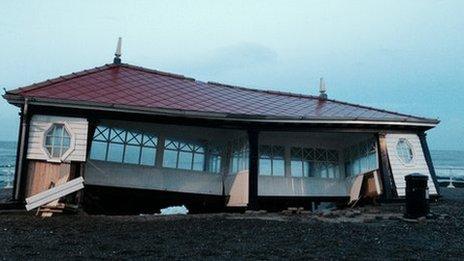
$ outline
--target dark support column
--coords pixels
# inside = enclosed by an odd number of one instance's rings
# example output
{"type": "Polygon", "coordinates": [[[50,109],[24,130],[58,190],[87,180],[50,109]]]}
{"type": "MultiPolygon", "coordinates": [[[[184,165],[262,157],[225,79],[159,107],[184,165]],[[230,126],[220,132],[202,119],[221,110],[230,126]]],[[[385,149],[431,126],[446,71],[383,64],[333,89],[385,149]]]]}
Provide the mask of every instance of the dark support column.
{"type": "Polygon", "coordinates": [[[92,118],[88,118],[88,125],[87,142],[86,153],[88,158],[90,157],[91,147],[94,135],[99,122],[98,120],[92,118]]]}
{"type": "Polygon", "coordinates": [[[398,197],[397,192],[392,173],[388,156],[387,146],[385,137],[385,133],[378,133],[378,154],[380,175],[382,180],[383,187],[383,191],[382,200],[390,200],[394,199],[398,197]]]}
{"type": "Polygon", "coordinates": [[[27,178],[28,164],[27,159],[27,155],[29,135],[30,123],[31,115],[30,110],[28,107],[28,100],[26,97],[23,107],[22,111],[21,128],[21,137],[19,143],[20,147],[18,157],[17,175],[15,181],[16,186],[16,190],[14,196],[14,200],[21,201],[25,201],[25,191],[27,178]]]}
{"type": "Polygon", "coordinates": [[[19,183],[20,161],[22,156],[21,155],[23,147],[21,141],[23,140],[21,139],[23,130],[22,125],[24,119],[23,112],[24,107],[22,107],[20,113],[19,112],[20,119],[18,135],[17,147],[16,156],[15,167],[15,171],[13,183],[12,199],[17,200],[18,200],[19,191],[19,183]]]}
{"type": "Polygon", "coordinates": [[[248,181],[248,209],[253,210],[259,210],[258,203],[258,165],[259,157],[258,153],[259,139],[259,132],[255,130],[248,130],[249,150],[249,171],[248,176],[249,174],[248,181]]]}
{"type": "Polygon", "coordinates": [[[438,195],[440,195],[439,186],[439,184],[436,177],[436,173],[428,146],[426,138],[426,133],[424,132],[420,132],[422,133],[418,133],[418,134],[423,152],[428,168],[435,186],[438,195]]]}

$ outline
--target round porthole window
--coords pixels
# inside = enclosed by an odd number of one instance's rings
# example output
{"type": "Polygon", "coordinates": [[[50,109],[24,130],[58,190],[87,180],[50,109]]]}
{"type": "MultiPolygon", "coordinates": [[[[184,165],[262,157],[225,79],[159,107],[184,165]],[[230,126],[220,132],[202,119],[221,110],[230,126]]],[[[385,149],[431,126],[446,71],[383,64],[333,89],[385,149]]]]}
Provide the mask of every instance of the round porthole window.
{"type": "Polygon", "coordinates": [[[53,124],[45,134],[45,147],[49,154],[53,158],[59,158],[63,156],[65,152],[69,150],[70,146],[70,139],[71,141],[70,135],[66,128],[64,124],[53,124]]]}
{"type": "Polygon", "coordinates": [[[411,163],[411,162],[413,159],[413,151],[411,146],[409,142],[404,138],[400,138],[398,141],[397,145],[396,147],[398,156],[404,164],[405,163],[411,163]]]}

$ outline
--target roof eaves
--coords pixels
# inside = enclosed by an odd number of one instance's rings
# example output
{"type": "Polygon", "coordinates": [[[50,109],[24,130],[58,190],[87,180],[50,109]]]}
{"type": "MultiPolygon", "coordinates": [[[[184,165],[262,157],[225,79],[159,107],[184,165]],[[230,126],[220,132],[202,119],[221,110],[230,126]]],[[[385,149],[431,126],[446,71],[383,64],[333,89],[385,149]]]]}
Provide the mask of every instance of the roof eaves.
{"type": "MultiPolygon", "coordinates": [[[[306,122],[325,123],[323,122],[337,123],[370,124],[400,125],[402,124],[428,127],[432,127],[439,123],[439,121],[418,121],[416,120],[406,121],[399,119],[382,119],[360,118],[332,117],[305,117],[283,116],[261,115],[251,115],[233,114],[213,112],[195,111],[190,111],[175,109],[157,108],[123,105],[98,103],[92,102],[85,102],[66,100],[61,100],[42,98],[32,98],[29,102],[41,105],[71,107],[79,107],[90,109],[101,108],[105,109],[131,111],[137,113],[159,113],[163,115],[176,115],[207,118],[217,119],[221,119],[253,121],[281,121],[298,123],[299,122],[306,122]]],[[[23,98],[22,100],[16,100],[16,104],[23,102],[23,98]]]]}

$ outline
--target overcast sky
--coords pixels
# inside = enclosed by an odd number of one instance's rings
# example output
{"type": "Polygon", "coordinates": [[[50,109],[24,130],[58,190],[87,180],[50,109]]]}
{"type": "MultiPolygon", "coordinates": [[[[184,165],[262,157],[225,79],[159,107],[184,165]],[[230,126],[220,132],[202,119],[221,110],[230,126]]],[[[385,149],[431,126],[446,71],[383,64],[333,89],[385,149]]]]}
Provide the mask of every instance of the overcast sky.
{"type": "MultiPolygon", "coordinates": [[[[235,1],[134,1],[1,1],[0,6],[0,87],[10,89],[111,62],[118,35],[123,37],[123,62],[186,75],[196,78],[264,89],[316,94],[319,76],[325,77],[330,98],[440,119],[442,123],[428,134],[431,149],[464,149],[464,1],[252,1],[235,1]]],[[[0,140],[16,140],[18,127],[18,110],[1,99],[0,104],[0,140]]]]}

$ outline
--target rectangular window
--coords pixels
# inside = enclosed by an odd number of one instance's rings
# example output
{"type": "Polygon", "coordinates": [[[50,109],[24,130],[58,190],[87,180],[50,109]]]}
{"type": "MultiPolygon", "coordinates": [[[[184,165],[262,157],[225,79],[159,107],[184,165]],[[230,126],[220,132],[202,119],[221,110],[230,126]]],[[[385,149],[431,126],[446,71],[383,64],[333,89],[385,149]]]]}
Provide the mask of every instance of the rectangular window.
{"type": "Polygon", "coordinates": [[[334,150],[317,148],[313,148],[291,147],[291,176],[296,177],[309,177],[332,178],[340,178],[339,159],[338,151],[334,150]]]}
{"type": "Polygon", "coordinates": [[[249,152],[248,141],[245,139],[236,139],[232,144],[232,151],[231,160],[230,173],[236,173],[243,170],[247,170],[248,169],[249,161],[249,152]]]}
{"type": "Polygon", "coordinates": [[[211,145],[209,146],[208,147],[208,151],[207,151],[209,159],[208,160],[208,171],[214,173],[220,173],[221,171],[221,163],[224,151],[224,148],[221,146],[215,146],[211,145]]]}
{"type": "Polygon", "coordinates": [[[285,163],[284,159],[285,155],[285,150],[283,146],[269,145],[261,145],[259,148],[259,175],[278,176],[285,176],[285,163]]]}
{"type": "Polygon", "coordinates": [[[105,126],[98,126],[95,131],[91,147],[90,159],[114,162],[120,163],[135,164],[154,166],[155,162],[157,142],[157,137],[150,133],[146,133],[139,131],[135,131],[105,126]]]}
{"type": "Polygon", "coordinates": [[[163,167],[190,170],[205,171],[205,152],[204,145],[182,142],[170,139],[166,139],[165,144],[163,162],[163,167]]]}
{"type": "Polygon", "coordinates": [[[377,145],[375,139],[369,139],[349,147],[344,150],[345,170],[346,176],[354,176],[359,174],[368,172],[374,170],[378,168],[377,149],[377,145]]]}

